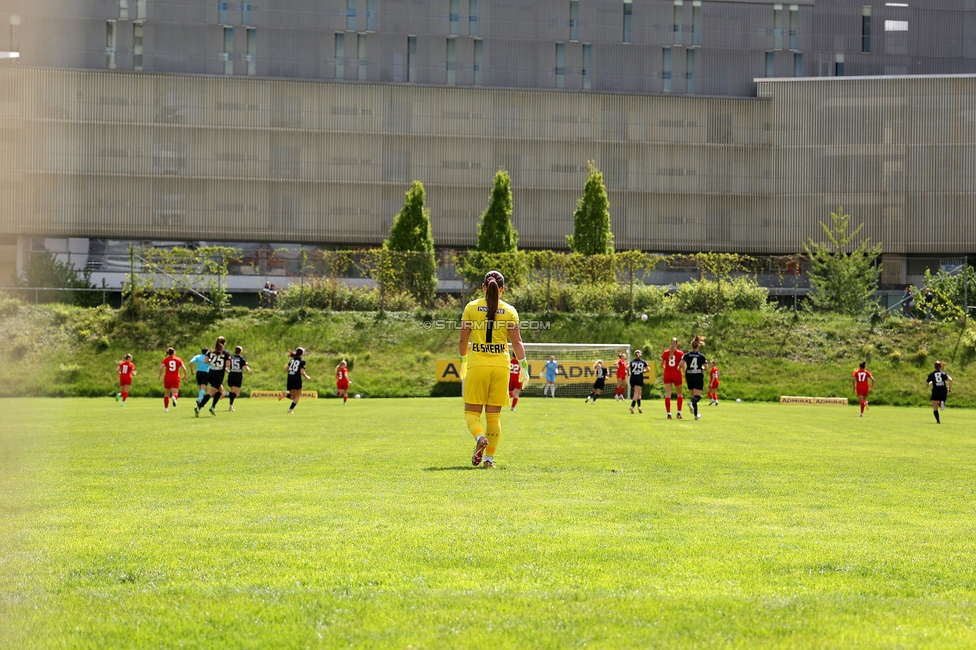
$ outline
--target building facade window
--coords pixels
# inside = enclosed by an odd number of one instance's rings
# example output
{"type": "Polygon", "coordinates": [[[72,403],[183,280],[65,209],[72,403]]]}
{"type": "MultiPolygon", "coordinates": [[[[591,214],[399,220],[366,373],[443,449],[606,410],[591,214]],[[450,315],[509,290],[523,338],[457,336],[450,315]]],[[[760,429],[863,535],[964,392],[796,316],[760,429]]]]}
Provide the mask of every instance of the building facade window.
{"type": "Polygon", "coordinates": [[[106,21],[106,69],[116,69],[116,56],[117,38],[116,29],[117,23],[113,20],[106,21]]]}
{"type": "Polygon", "coordinates": [[[841,53],[835,54],[835,61],[834,72],[835,76],[840,77],[844,76],[845,59],[845,55],[841,53]]]}
{"type": "Polygon", "coordinates": [[[335,79],[345,79],[345,68],[344,64],[345,58],[345,36],[344,32],[336,32],[334,42],[335,66],[335,79]]]}
{"type": "Polygon", "coordinates": [[[469,0],[468,16],[469,28],[469,34],[472,36],[479,36],[479,0],[469,0]]]}
{"type": "Polygon", "coordinates": [[[143,24],[139,22],[133,23],[133,69],[136,71],[143,71],[143,44],[144,40],[143,35],[143,24]]]}
{"type": "Polygon", "coordinates": [[[684,12],[683,0],[674,0],[673,17],[673,23],[672,27],[673,35],[673,43],[679,46],[683,44],[683,10],[684,12]]]}
{"type": "Polygon", "coordinates": [[[582,68],[581,72],[583,89],[587,90],[591,89],[592,52],[592,45],[589,43],[584,43],[582,47],[582,68]]]}
{"type": "Polygon", "coordinates": [[[229,23],[229,13],[228,2],[224,1],[218,1],[217,5],[218,11],[218,23],[223,24],[229,23]]]}
{"type": "Polygon", "coordinates": [[[555,46],[555,76],[556,88],[565,88],[565,43],[556,43],[555,46]]]}
{"type": "Polygon", "coordinates": [[[623,0],[623,43],[631,43],[632,39],[633,5],[632,0],[623,0]]]}
{"type": "Polygon", "coordinates": [[[225,26],[223,29],[223,38],[224,48],[222,57],[224,62],[224,74],[231,75],[234,73],[234,50],[233,27],[225,26]]]}
{"type": "Polygon", "coordinates": [[[118,4],[119,6],[119,20],[129,20],[129,0],[119,0],[118,4]]]}
{"type": "Polygon", "coordinates": [[[359,33],[357,36],[357,56],[358,66],[357,79],[364,82],[367,78],[367,34],[363,33],[359,33]]]}
{"type": "Polygon", "coordinates": [[[767,78],[771,78],[775,76],[775,55],[774,51],[765,51],[765,72],[764,76],[767,78]]]}
{"type": "Polygon", "coordinates": [[[701,46],[702,42],[702,0],[693,0],[693,46],[701,46]]]}
{"type": "Polygon", "coordinates": [[[662,54],[662,91],[669,94],[672,90],[672,47],[664,47],[662,54]]]}
{"type": "Polygon", "coordinates": [[[450,0],[449,17],[450,30],[449,33],[452,36],[457,36],[459,31],[459,8],[460,0],[450,0]]]}
{"type": "Polygon", "coordinates": [[[447,84],[452,85],[456,84],[456,38],[448,37],[446,45],[446,62],[447,84]]]}
{"type": "Polygon", "coordinates": [[[794,77],[803,77],[803,54],[800,52],[793,52],[793,59],[794,77]]]}
{"type": "Polygon", "coordinates": [[[256,29],[252,27],[248,27],[246,32],[247,62],[247,74],[251,76],[256,75],[257,69],[256,63],[257,59],[257,46],[256,29]]]}
{"type": "Polygon", "coordinates": [[[862,36],[861,51],[865,53],[871,53],[871,6],[864,6],[862,9],[862,36]]]}
{"type": "Polygon", "coordinates": [[[798,50],[799,48],[798,38],[799,18],[799,5],[794,4],[790,5],[789,22],[789,38],[790,42],[789,46],[791,50],[798,50]]]}
{"type": "Polygon", "coordinates": [[[248,26],[252,24],[252,5],[249,3],[242,3],[241,8],[241,19],[242,25],[248,26]]]}
{"type": "Polygon", "coordinates": [[[782,4],[774,4],[773,9],[773,25],[774,49],[784,49],[784,9],[782,4]]]}
{"type": "Polygon", "coordinates": [[[474,85],[478,86],[483,85],[483,42],[481,38],[476,38],[473,43],[474,47],[474,64],[473,68],[474,74],[474,85]]]}
{"type": "Polygon", "coordinates": [[[136,20],[146,20],[147,4],[146,0],[136,0],[136,20]]]}
{"type": "Polygon", "coordinates": [[[415,83],[417,80],[417,37],[413,35],[408,36],[407,51],[407,79],[408,83],[415,83]]]}
{"type": "Polygon", "coordinates": [[[569,41],[579,41],[579,0],[570,0],[570,13],[569,22],[570,32],[569,41]]]}
{"type": "Polygon", "coordinates": [[[356,0],[347,0],[346,17],[346,29],[353,32],[356,28],[356,0]]]}
{"type": "Polygon", "coordinates": [[[367,12],[366,16],[367,20],[367,31],[376,31],[377,12],[376,11],[376,0],[368,0],[367,5],[367,12]]]}
{"type": "Polygon", "coordinates": [[[695,94],[695,89],[696,56],[696,49],[688,49],[686,52],[686,92],[689,94],[695,94]]]}

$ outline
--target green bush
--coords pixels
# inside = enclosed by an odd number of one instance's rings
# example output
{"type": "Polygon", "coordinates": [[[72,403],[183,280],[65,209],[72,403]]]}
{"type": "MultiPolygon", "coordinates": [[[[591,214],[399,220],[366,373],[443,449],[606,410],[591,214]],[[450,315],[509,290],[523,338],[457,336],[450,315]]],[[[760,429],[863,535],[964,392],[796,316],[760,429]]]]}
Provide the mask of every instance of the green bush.
{"type": "Polygon", "coordinates": [[[760,286],[752,278],[738,277],[728,282],[717,283],[711,280],[693,280],[680,285],[674,297],[678,311],[686,313],[716,313],[729,310],[759,310],[768,308],[768,289],[760,286]]]}
{"type": "Polygon", "coordinates": [[[298,309],[302,302],[302,293],[304,289],[304,307],[308,309],[317,309],[329,311],[379,311],[381,307],[388,311],[409,311],[417,307],[418,303],[412,296],[406,293],[388,293],[382,297],[378,288],[354,287],[330,278],[306,279],[303,290],[301,285],[296,283],[278,292],[277,307],[284,310],[298,309]]]}

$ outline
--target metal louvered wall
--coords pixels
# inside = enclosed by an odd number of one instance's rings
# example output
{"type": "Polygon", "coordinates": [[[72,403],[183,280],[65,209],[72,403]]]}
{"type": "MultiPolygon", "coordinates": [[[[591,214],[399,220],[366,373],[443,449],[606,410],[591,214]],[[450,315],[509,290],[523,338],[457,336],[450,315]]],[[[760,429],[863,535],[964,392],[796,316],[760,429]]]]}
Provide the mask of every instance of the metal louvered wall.
{"type": "Polygon", "coordinates": [[[842,203],[890,253],[965,253],[974,250],[974,178],[976,78],[837,79],[759,82],[760,99],[609,95],[511,90],[297,82],[277,80],[51,70],[20,68],[0,72],[0,193],[0,234],[375,245],[384,239],[411,180],[424,181],[438,246],[472,245],[495,170],[504,166],[513,176],[516,222],[522,246],[563,248],[572,228],[572,214],[591,159],[603,171],[610,195],[616,247],[661,251],[796,252],[834,206],[842,203]]]}

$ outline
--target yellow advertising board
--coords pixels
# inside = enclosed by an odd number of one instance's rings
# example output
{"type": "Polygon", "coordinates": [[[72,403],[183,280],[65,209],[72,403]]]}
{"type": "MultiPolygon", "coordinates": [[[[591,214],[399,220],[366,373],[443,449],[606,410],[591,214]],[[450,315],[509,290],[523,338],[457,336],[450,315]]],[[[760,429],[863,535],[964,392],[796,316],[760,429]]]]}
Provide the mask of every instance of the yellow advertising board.
{"type": "Polygon", "coordinates": [[[818,397],[796,396],[780,396],[780,404],[798,404],[821,405],[826,405],[847,406],[849,403],[847,398],[841,397],[818,397]]]}
{"type": "MultiPolygon", "coordinates": [[[[558,362],[556,374],[556,384],[592,384],[596,378],[593,362],[578,361],[558,362]]],[[[460,361],[456,360],[437,360],[436,365],[436,382],[460,382],[460,361]]],[[[544,361],[533,361],[528,364],[529,373],[533,383],[545,381],[540,375],[543,371],[544,361]]],[[[645,383],[653,383],[655,378],[655,366],[650,366],[645,374],[645,383]]],[[[615,380],[615,367],[607,367],[611,374],[608,378],[608,383],[613,384],[615,380]]]]}
{"type": "MultiPolygon", "coordinates": [[[[280,391],[273,391],[253,390],[249,392],[249,397],[253,399],[266,399],[273,398],[277,399],[280,395],[280,391]]],[[[301,394],[302,398],[309,399],[318,399],[318,391],[309,391],[303,390],[301,394]]]]}

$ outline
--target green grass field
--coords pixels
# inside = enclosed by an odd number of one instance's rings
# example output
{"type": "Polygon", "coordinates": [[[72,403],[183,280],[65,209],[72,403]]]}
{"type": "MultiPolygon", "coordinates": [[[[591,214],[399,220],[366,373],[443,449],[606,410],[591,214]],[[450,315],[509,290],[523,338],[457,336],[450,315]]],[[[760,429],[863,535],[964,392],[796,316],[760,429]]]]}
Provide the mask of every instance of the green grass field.
{"type": "Polygon", "coordinates": [[[665,421],[661,400],[647,401],[642,417],[609,400],[586,406],[579,400],[523,399],[517,413],[504,412],[497,470],[471,469],[472,444],[457,399],[303,401],[292,417],[275,401],[239,400],[236,412],[193,418],[190,398],[165,415],[160,400],[133,399],[124,409],[108,398],[3,400],[0,441],[0,647],[458,647],[959,647],[976,645],[976,448],[970,411],[949,408],[937,427],[928,408],[874,407],[860,420],[856,408],[723,403],[698,421],[665,421]]]}

